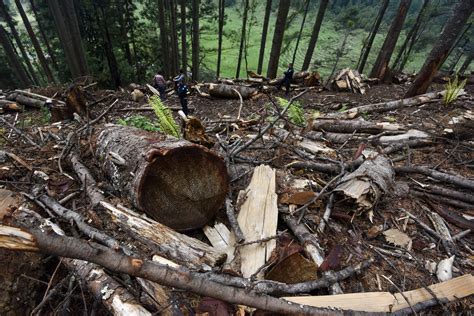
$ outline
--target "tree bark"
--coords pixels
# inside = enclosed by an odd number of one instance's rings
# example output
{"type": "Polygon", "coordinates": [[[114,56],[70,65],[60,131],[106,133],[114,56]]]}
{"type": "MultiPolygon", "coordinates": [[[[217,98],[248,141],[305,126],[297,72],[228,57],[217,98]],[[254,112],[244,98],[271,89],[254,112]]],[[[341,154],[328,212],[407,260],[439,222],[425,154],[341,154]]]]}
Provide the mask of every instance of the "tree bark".
{"type": "Polygon", "coordinates": [[[267,37],[268,27],[270,16],[272,4],[272,0],[267,0],[266,3],[264,19],[262,32],[260,48],[259,55],[257,71],[258,75],[262,73],[263,62],[267,37]]]}
{"type": "Polygon", "coordinates": [[[384,131],[394,131],[403,129],[399,124],[389,123],[375,123],[367,121],[361,120],[336,120],[322,119],[320,120],[315,120],[312,124],[312,129],[317,131],[321,131],[341,133],[352,133],[356,131],[362,133],[376,134],[380,133],[384,131]]]}
{"type": "Polygon", "coordinates": [[[236,73],[235,78],[239,78],[240,76],[240,72],[242,57],[244,47],[246,39],[246,32],[247,18],[248,14],[249,0],[244,0],[243,16],[242,21],[242,26],[240,42],[239,52],[238,56],[236,73]]]}
{"type": "Polygon", "coordinates": [[[169,77],[172,73],[172,69],[170,67],[169,45],[168,36],[167,25],[166,27],[165,11],[164,0],[158,0],[157,4],[158,6],[158,21],[160,30],[161,52],[162,54],[163,70],[165,77],[169,77]]]}
{"type": "Polygon", "coordinates": [[[178,73],[179,65],[178,41],[177,33],[177,29],[176,8],[176,0],[168,0],[169,14],[169,23],[170,41],[172,58],[171,58],[173,73],[178,73]]]}
{"type": "Polygon", "coordinates": [[[237,85],[214,84],[210,84],[209,89],[209,94],[214,97],[233,98],[239,98],[239,93],[243,99],[247,99],[251,97],[258,92],[255,88],[237,85]],[[234,91],[236,89],[238,93],[234,91]]]}
{"type": "Polygon", "coordinates": [[[327,6],[328,6],[329,0],[321,0],[317,16],[308,46],[308,47],[303,64],[302,69],[303,71],[308,70],[318,38],[321,26],[327,6]]]}
{"type": "Polygon", "coordinates": [[[22,87],[27,87],[31,85],[31,82],[16,54],[6,32],[4,28],[0,24],[0,42],[5,52],[8,61],[18,80],[19,80],[22,87]]]}
{"type": "Polygon", "coordinates": [[[458,36],[462,31],[464,25],[471,15],[473,8],[472,1],[468,0],[459,0],[452,12],[442,31],[438,40],[418,74],[415,80],[405,95],[405,97],[410,97],[421,94],[426,92],[434,77],[437,71],[446,57],[458,36]]]}
{"type": "Polygon", "coordinates": [[[28,34],[35,50],[41,65],[45,73],[49,83],[55,83],[53,75],[49,67],[45,57],[42,49],[32,28],[30,23],[23,9],[22,3],[18,0],[14,0],[28,34]]]}
{"type": "Polygon", "coordinates": [[[187,74],[187,48],[186,31],[187,33],[186,26],[186,0],[181,0],[180,4],[181,30],[181,53],[182,63],[181,61],[182,66],[181,67],[185,74],[187,74]]]}
{"type": "Polygon", "coordinates": [[[267,77],[271,78],[275,78],[277,76],[279,61],[283,39],[284,34],[286,26],[286,22],[289,10],[290,4],[290,0],[280,0],[278,12],[275,27],[270,56],[267,72],[267,77]]]}
{"type": "Polygon", "coordinates": [[[126,11],[128,11],[127,1],[123,1],[119,0],[115,3],[118,8],[117,12],[120,30],[121,38],[122,42],[121,43],[122,49],[124,53],[126,59],[129,65],[132,66],[132,56],[130,48],[129,39],[127,28],[127,17],[126,19],[127,14],[130,14],[126,11]]]}
{"type": "Polygon", "coordinates": [[[473,57],[473,55],[471,54],[467,56],[464,62],[461,66],[458,72],[460,75],[464,75],[464,73],[468,68],[472,61],[473,57]]]}
{"type": "Polygon", "coordinates": [[[412,0],[401,0],[399,5],[398,11],[386,36],[385,40],[370,74],[370,77],[379,79],[384,80],[388,74],[388,70],[390,59],[392,55],[402,28],[409,8],[412,0]]]}
{"type": "Polygon", "coordinates": [[[222,47],[223,31],[225,12],[225,0],[218,0],[219,4],[218,29],[218,41],[217,64],[216,75],[216,79],[219,79],[220,75],[221,63],[222,47]]]}
{"type": "Polygon", "coordinates": [[[389,3],[390,0],[383,0],[382,4],[381,5],[376,19],[370,33],[364,46],[361,52],[361,56],[357,68],[359,73],[362,74],[365,67],[366,62],[371,49],[375,38],[380,26],[382,20],[389,3]]]}
{"type": "Polygon", "coordinates": [[[102,164],[105,173],[111,181],[114,189],[130,200],[134,206],[143,211],[161,223],[178,230],[186,230],[200,227],[208,222],[215,214],[218,209],[223,205],[228,188],[228,176],[224,162],[217,156],[203,147],[167,136],[150,133],[130,127],[110,126],[97,133],[97,155],[102,164]],[[117,154],[125,160],[125,164],[114,164],[109,157],[111,152],[117,154]]]}
{"type": "Polygon", "coordinates": [[[200,29],[199,22],[200,14],[199,10],[200,0],[192,0],[192,24],[193,28],[192,45],[192,79],[195,81],[199,81],[200,75],[200,29]]]}
{"type": "MultiPolygon", "coordinates": [[[[23,60],[27,67],[29,74],[31,77],[31,83],[38,85],[39,83],[34,70],[32,66],[23,44],[22,43],[13,21],[10,15],[7,7],[4,2],[4,0],[0,0],[0,10],[2,15],[6,21],[8,25],[18,47],[21,53],[23,60]]],[[[28,75],[28,73],[24,70],[22,71],[28,75]]],[[[30,84],[24,85],[26,86],[30,84]]],[[[27,81],[30,82],[30,80],[27,81]]],[[[13,45],[12,48],[13,50],[13,45]]]]}
{"type": "Polygon", "coordinates": [[[103,39],[104,49],[108,65],[111,78],[114,88],[118,88],[121,84],[121,80],[120,75],[118,64],[113,50],[112,41],[110,35],[107,18],[102,4],[98,4],[101,15],[100,18],[96,11],[96,17],[98,20],[98,25],[101,25],[101,31],[103,39]]]}

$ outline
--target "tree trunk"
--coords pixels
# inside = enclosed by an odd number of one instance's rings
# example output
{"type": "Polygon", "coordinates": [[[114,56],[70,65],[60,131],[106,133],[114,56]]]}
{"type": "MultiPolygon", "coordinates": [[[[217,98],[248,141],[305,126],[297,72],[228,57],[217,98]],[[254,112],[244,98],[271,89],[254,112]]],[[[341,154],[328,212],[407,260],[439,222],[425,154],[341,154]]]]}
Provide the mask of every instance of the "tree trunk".
{"type": "Polygon", "coordinates": [[[219,79],[220,75],[221,62],[222,48],[223,28],[224,24],[225,8],[225,0],[218,0],[219,4],[218,31],[218,41],[217,64],[216,75],[216,79],[219,79]]]}
{"type": "Polygon", "coordinates": [[[247,99],[251,97],[257,93],[257,90],[254,88],[243,86],[238,85],[216,84],[210,84],[209,89],[209,94],[214,97],[231,98],[239,98],[239,94],[243,99],[247,99]]]}
{"type": "Polygon", "coordinates": [[[97,155],[102,162],[104,171],[111,181],[114,189],[130,200],[134,206],[143,211],[161,223],[178,230],[186,230],[200,227],[206,223],[214,216],[216,211],[223,205],[228,188],[228,176],[224,162],[218,157],[203,147],[181,140],[146,132],[138,129],[128,127],[114,126],[105,129],[98,133],[97,148],[97,155]],[[120,164],[116,165],[109,158],[111,152],[115,153],[125,159],[125,165],[120,164]]]}
{"type": "Polygon", "coordinates": [[[387,34],[385,40],[370,74],[370,77],[375,78],[382,80],[388,75],[388,68],[390,59],[401,31],[409,8],[412,0],[401,0],[400,3],[397,14],[395,17],[387,34]]]}
{"type": "Polygon", "coordinates": [[[65,18],[61,10],[60,5],[58,0],[48,0],[48,5],[50,9],[56,28],[62,46],[64,51],[66,63],[68,64],[72,77],[75,78],[80,77],[81,75],[77,58],[74,49],[72,42],[73,41],[72,36],[68,30],[65,22],[65,18]]]}
{"type": "Polygon", "coordinates": [[[171,59],[170,57],[172,69],[173,74],[178,73],[179,63],[178,44],[177,33],[176,8],[176,4],[175,0],[166,0],[169,16],[169,31],[171,51],[171,59]]]}
{"type": "Polygon", "coordinates": [[[101,15],[101,17],[96,13],[96,18],[99,26],[101,24],[101,33],[102,33],[104,49],[112,81],[114,88],[118,88],[121,84],[120,74],[119,69],[115,55],[113,49],[106,15],[102,4],[98,4],[101,15]]]}
{"type": "MultiPolygon", "coordinates": [[[[454,43],[451,47],[449,51],[441,64],[439,68],[443,65],[448,58],[456,47],[457,47],[459,43],[466,33],[468,32],[472,25],[472,23],[468,23],[466,27],[464,28],[463,32],[459,35],[454,43]]],[[[468,42],[469,41],[469,37],[466,41],[468,42]]]]}
{"type": "Polygon", "coordinates": [[[172,73],[170,66],[169,45],[167,34],[168,34],[165,17],[165,13],[164,0],[158,0],[157,4],[158,6],[158,22],[160,30],[161,51],[162,55],[163,70],[165,77],[169,77],[172,73]]]}
{"type": "Polygon", "coordinates": [[[292,60],[293,65],[295,62],[296,56],[301,38],[304,26],[308,11],[310,1],[308,0],[306,0],[303,19],[301,25],[298,35],[296,44],[293,55],[292,60]]]}
{"type": "Polygon", "coordinates": [[[313,122],[311,128],[316,131],[321,131],[341,133],[352,133],[356,131],[360,133],[376,134],[380,133],[384,131],[395,131],[402,130],[402,128],[399,124],[393,123],[375,123],[367,121],[361,120],[339,120],[321,119],[313,122]]]}
{"type": "Polygon", "coordinates": [[[126,1],[122,2],[123,1],[119,0],[115,3],[118,8],[117,12],[120,30],[121,38],[122,42],[121,43],[122,49],[124,53],[126,59],[129,65],[132,66],[132,56],[130,48],[128,32],[127,31],[127,21],[126,16],[128,13],[128,8],[127,3],[126,1]]]}
{"type": "Polygon", "coordinates": [[[290,4],[290,0],[280,0],[278,12],[275,27],[270,56],[267,72],[267,77],[272,78],[276,78],[277,74],[282,43],[285,30],[286,26],[286,22],[289,10],[290,4]]]}
{"type": "Polygon", "coordinates": [[[5,52],[8,61],[18,80],[19,80],[22,87],[26,87],[31,85],[30,80],[26,72],[18,58],[17,54],[15,53],[10,41],[4,28],[0,24],[0,42],[5,52]]]}
{"type": "Polygon", "coordinates": [[[249,0],[244,0],[244,6],[243,13],[242,26],[240,42],[239,52],[238,56],[236,73],[235,78],[239,78],[240,76],[240,72],[242,56],[243,51],[245,42],[246,40],[246,32],[247,18],[248,14],[249,0]]]}
{"type": "Polygon", "coordinates": [[[187,33],[186,26],[186,0],[181,0],[180,12],[181,20],[181,51],[182,65],[181,67],[185,74],[187,74],[187,50],[186,31],[187,33]]]}
{"type": "MultiPolygon", "coordinates": [[[[4,2],[4,0],[0,0],[0,9],[1,13],[8,25],[14,38],[17,45],[21,53],[23,60],[28,68],[29,74],[31,77],[31,81],[28,78],[28,82],[31,82],[36,85],[40,84],[39,83],[34,70],[24,47],[22,43],[18,33],[15,27],[15,25],[10,15],[7,7],[4,2]]],[[[29,75],[24,69],[23,71],[21,71],[29,75]]],[[[30,85],[31,83],[26,84],[30,85]]],[[[12,48],[13,50],[13,45],[12,48]]]]}
{"type": "Polygon", "coordinates": [[[53,75],[49,67],[43,52],[35,34],[27,17],[24,11],[21,3],[19,0],[15,0],[15,3],[22,19],[24,25],[27,31],[29,36],[37,55],[41,65],[45,73],[49,83],[55,83],[53,75]]]}
{"type": "Polygon", "coordinates": [[[193,28],[192,45],[192,79],[195,81],[199,81],[200,73],[200,69],[199,71],[200,65],[200,38],[199,40],[200,34],[200,29],[199,22],[200,14],[199,10],[200,0],[192,0],[192,24],[193,28]]]}
{"type": "Polygon", "coordinates": [[[310,65],[310,64],[317,41],[324,16],[329,0],[321,0],[316,20],[313,29],[311,37],[309,42],[308,47],[303,64],[302,69],[304,71],[308,69],[310,65]]]}
{"type": "Polygon", "coordinates": [[[85,52],[82,43],[82,39],[79,27],[76,13],[73,0],[62,0],[63,16],[65,17],[67,26],[72,38],[72,43],[74,51],[75,57],[78,61],[79,71],[79,76],[84,76],[88,75],[88,67],[85,52]]]}
{"type": "Polygon", "coordinates": [[[59,70],[57,62],[52,49],[49,42],[48,38],[45,33],[41,22],[39,17],[37,9],[34,3],[34,0],[30,0],[29,2],[35,17],[41,37],[47,49],[48,55],[50,56],[52,64],[55,70],[59,70]]]}
{"type": "MultiPolygon", "coordinates": [[[[413,26],[410,30],[406,37],[405,41],[404,41],[394,62],[392,68],[398,71],[403,71],[402,65],[401,61],[405,59],[405,55],[408,59],[408,49],[409,43],[411,43],[416,37],[422,21],[426,13],[427,8],[430,0],[425,0],[416,18],[415,24],[413,26]]],[[[403,62],[403,66],[406,64],[403,62]]]]}
{"type": "Polygon", "coordinates": [[[262,73],[263,62],[267,37],[268,27],[270,16],[272,4],[272,0],[267,0],[266,3],[264,19],[262,32],[260,49],[259,56],[257,71],[258,75],[262,73]]]}
{"type": "Polygon", "coordinates": [[[375,38],[380,26],[382,20],[389,3],[390,0],[384,0],[380,8],[376,19],[368,37],[362,49],[360,59],[358,63],[358,67],[357,68],[359,73],[362,74],[365,67],[366,62],[371,49],[375,38]]]}
{"type": "Polygon", "coordinates": [[[473,10],[472,0],[460,0],[454,8],[439,37],[438,41],[434,46],[412,85],[410,87],[405,97],[410,97],[421,94],[426,92],[434,77],[438,69],[446,57],[452,46],[455,42],[458,36],[462,31],[464,25],[469,18],[473,10]]]}

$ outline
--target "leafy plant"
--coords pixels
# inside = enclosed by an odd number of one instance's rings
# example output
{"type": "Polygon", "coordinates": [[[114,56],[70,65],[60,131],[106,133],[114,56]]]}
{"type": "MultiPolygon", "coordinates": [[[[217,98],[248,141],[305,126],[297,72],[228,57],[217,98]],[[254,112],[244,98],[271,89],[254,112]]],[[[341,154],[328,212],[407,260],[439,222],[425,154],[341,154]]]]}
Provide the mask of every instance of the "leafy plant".
{"type": "Polygon", "coordinates": [[[150,104],[153,109],[158,120],[157,124],[161,132],[171,135],[177,138],[180,138],[180,129],[173,117],[170,109],[161,102],[160,98],[156,96],[152,96],[149,101],[150,104]]]}
{"type": "Polygon", "coordinates": [[[41,110],[41,122],[44,124],[48,124],[50,122],[51,116],[50,110],[46,107],[42,107],[41,110]]]}
{"type": "MultiPolygon", "coordinates": [[[[304,115],[304,111],[300,103],[296,101],[292,103],[288,109],[287,114],[290,122],[298,126],[304,127],[306,124],[306,120],[304,115]]],[[[277,98],[279,106],[283,109],[287,107],[289,103],[289,101],[285,99],[281,98],[277,98]]]]}
{"type": "Polygon", "coordinates": [[[445,86],[446,91],[443,97],[443,98],[445,105],[448,105],[457,99],[461,90],[463,89],[467,81],[467,79],[463,80],[464,81],[459,82],[458,77],[457,75],[452,82],[450,78],[445,86]]]}
{"type": "Polygon", "coordinates": [[[123,119],[119,119],[117,123],[124,126],[131,126],[142,129],[148,131],[157,132],[155,131],[160,131],[159,127],[148,118],[143,116],[137,115],[135,116],[130,117],[123,119]]]}

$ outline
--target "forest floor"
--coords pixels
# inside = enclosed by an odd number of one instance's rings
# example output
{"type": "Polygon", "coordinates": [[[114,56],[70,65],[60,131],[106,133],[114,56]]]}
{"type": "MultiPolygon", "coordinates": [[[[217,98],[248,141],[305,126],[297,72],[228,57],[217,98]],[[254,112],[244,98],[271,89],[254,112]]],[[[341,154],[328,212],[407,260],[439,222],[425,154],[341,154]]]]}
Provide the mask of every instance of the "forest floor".
{"type": "MultiPolygon", "coordinates": [[[[324,233],[316,234],[325,256],[337,252],[337,260],[331,268],[336,271],[371,258],[377,261],[359,274],[339,282],[344,293],[387,291],[394,293],[421,288],[440,282],[425,266],[427,261],[438,262],[449,257],[443,245],[407,216],[404,209],[432,228],[428,211],[464,218],[461,222],[445,220],[452,237],[470,227],[471,233],[453,242],[454,265],[453,278],[472,273],[474,266],[474,247],[472,235],[474,208],[461,209],[448,201],[434,200],[422,191],[429,192],[429,183],[461,191],[472,198],[472,189],[460,189],[421,174],[400,174],[396,173],[393,191],[388,192],[374,205],[372,223],[367,212],[358,214],[353,202],[339,198],[334,203],[332,216],[324,233]],[[410,250],[387,242],[382,233],[373,233],[379,227],[397,229],[411,238],[412,246],[410,250]]],[[[87,218],[88,222],[122,242],[134,242],[126,233],[118,229],[101,211],[90,207],[73,172],[64,164],[64,174],[59,171],[57,158],[61,155],[68,133],[80,127],[81,123],[49,124],[47,111],[27,108],[24,112],[3,114],[4,118],[40,144],[40,149],[24,142],[21,136],[5,125],[0,129],[2,151],[16,155],[20,160],[6,158],[0,161],[0,188],[31,194],[39,186],[58,201],[73,192],[81,192],[77,197],[65,203],[65,206],[78,212],[87,218]],[[48,180],[42,180],[38,172],[46,174],[48,180]]],[[[57,291],[41,308],[41,314],[55,314],[66,312],[73,314],[103,314],[108,313],[92,296],[81,282],[70,279],[69,284],[57,285],[70,274],[59,258],[44,255],[12,253],[0,249],[1,262],[9,262],[8,269],[0,269],[0,309],[7,315],[32,311],[53,287],[57,291]]],[[[433,144],[427,147],[413,148],[407,147],[389,157],[395,166],[423,166],[474,180],[474,147],[472,142],[473,126],[456,137],[448,137],[443,133],[452,118],[474,110],[474,85],[465,87],[467,94],[447,106],[440,100],[415,107],[407,107],[389,112],[363,114],[363,119],[372,122],[391,122],[422,131],[429,131],[433,144]]],[[[277,170],[277,190],[280,209],[286,207],[285,198],[295,193],[288,183],[288,178],[309,179],[315,186],[308,190],[319,192],[335,175],[288,166],[295,161],[315,162],[320,158],[316,155],[295,150],[297,141],[277,140],[278,129],[274,129],[265,137],[240,154],[241,162],[230,165],[231,197],[235,200],[239,191],[246,188],[250,181],[253,167],[260,164],[266,164],[277,170]]],[[[361,105],[401,99],[408,85],[376,85],[367,89],[366,94],[311,90],[298,100],[304,109],[309,124],[320,116],[361,105]]],[[[240,103],[234,99],[206,99],[194,93],[189,98],[189,106],[195,109],[190,113],[202,121],[212,139],[216,141],[215,135],[228,127],[224,120],[236,118],[240,103]]],[[[88,104],[98,102],[90,108],[91,118],[104,112],[115,99],[120,100],[104,117],[99,124],[114,123],[121,119],[139,114],[154,120],[153,111],[126,110],[144,105],[130,101],[130,93],[89,89],[86,93],[88,104]]],[[[256,120],[258,124],[246,127],[242,125],[228,132],[238,138],[245,138],[251,134],[255,135],[275,112],[270,102],[277,96],[285,98],[283,92],[276,92],[269,94],[261,94],[244,101],[241,118],[245,120],[256,120]]],[[[356,159],[363,143],[366,149],[380,150],[379,146],[355,137],[342,144],[325,142],[326,146],[337,151],[338,158],[347,163],[356,159]]],[[[325,193],[317,202],[309,206],[302,221],[311,232],[316,232],[330,195],[325,193]]],[[[473,295],[456,301],[427,309],[421,313],[459,313],[468,314],[474,305],[473,295]]],[[[198,296],[175,289],[175,304],[183,313],[191,315],[202,302],[198,296]]],[[[298,244],[283,221],[279,221],[278,228],[277,250],[282,252],[289,239],[298,244]]],[[[92,170],[98,170],[97,162],[92,159],[87,139],[83,139],[78,143],[83,161],[92,170]]],[[[107,178],[95,171],[94,176],[110,200],[118,201],[130,207],[128,202],[107,191],[107,178]]],[[[138,297],[139,290],[135,281],[128,276],[108,271],[138,297]]],[[[38,94],[61,99],[66,87],[49,87],[33,91],[38,94]]],[[[279,127],[295,135],[305,136],[309,129],[303,129],[283,120],[279,127]]],[[[65,221],[54,219],[70,235],[78,237],[82,234],[65,221]]],[[[23,203],[43,216],[49,217],[41,208],[25,199],[23,203]]],[[[186,232],[190,236],[209,242],[201,230],[186,232]]],[[[164,104],[171,106],[179,106],[178,98],[173,95],[164,104]]],[[[228,224],[224,208],[218,214],[216,220],[228,224]]],[[[327,288],[309,293],[313,295],[328,294],[327,288]]],[[[434,84],[431,90],[442,91],[444,86],[434,84]]],[[[292,91],[289,97],[295,96],[298,92],[292,91]]],[[[223,153],[216,144],[214,150],[223,153]]]]}

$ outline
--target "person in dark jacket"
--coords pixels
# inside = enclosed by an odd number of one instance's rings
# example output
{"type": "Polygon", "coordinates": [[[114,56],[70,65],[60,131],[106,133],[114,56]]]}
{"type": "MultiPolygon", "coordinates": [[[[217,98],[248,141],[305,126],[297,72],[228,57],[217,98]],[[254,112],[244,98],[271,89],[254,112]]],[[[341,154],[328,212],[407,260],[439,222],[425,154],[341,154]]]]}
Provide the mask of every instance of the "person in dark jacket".
{"type": "Polygon", "coordinates": [[[159,71],[154,77],[153,82],[153,86],[159,91],[160,95],[160,99],[163,100],[166,98],[166,92],[165,94],[166,88],[166,82],[162,74],[161,76],[161,73],[163,72],[159,71]]]}
{"type": "Polygon", "coordinates": [[[185,81],[185,77],[184,70],[180,69],[180,73],[176,76],[173,79],[173,80],[175,84],[175,91],[177,91],[179,83],[185,81]]]}
{"type": "Polygon", "coordinates": [[[291,81],[293,77],[294,72],[293,65],[292,63],[289,63],[288,68],[284,73],[284,77],[283,78],[278,85],[278,90],[282,89],[281,88],[283,84],[284,85],[286,89],[285,95],[288,95],[289,93],[291,81]]]}
{"type": "Polygon", "coordinates": [[[188,105],[187,96],[189,90],[184,80],[181,81],[179,81],[177,89],[177,93],[180,100],[181,105],[183,112],[187,115],[189,114],[187,103],[188,105]]]}

